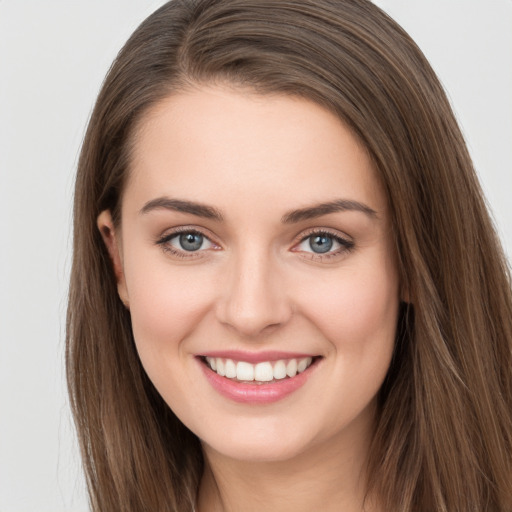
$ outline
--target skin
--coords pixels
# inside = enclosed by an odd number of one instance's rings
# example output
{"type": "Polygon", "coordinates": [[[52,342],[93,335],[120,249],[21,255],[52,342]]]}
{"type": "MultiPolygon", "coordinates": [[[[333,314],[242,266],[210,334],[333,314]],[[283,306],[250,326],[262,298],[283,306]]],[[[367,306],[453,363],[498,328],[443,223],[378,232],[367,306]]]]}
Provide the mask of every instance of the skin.
{"type": "Polygon", "coordinates": [[[304,99],[278,95],[264,96],[225,86],[205,86],[178,93],[163,100],[144,116],[137,132],[130,177],[123,195],[121,227],[115,230],[108,210],[99,215],[98,225],[112,257],[121,299],[130,310],[138,354],[152,382],[179,418],[201,439],[206,463],[197,504],[198,511],[313,511],[361,511],[365,492],[364,469],[375,416],[376,396],[388,369],[393,350],[399,302],[399,285],[386,198],[366,150],[335,115],[304,99]],[[275,404],[235,403],[216,392],[205,378],[196,356],[209,350],[278,350],[322,356],[305,385],[275,404]],[[287,223],[282,220],[290,211],[343,199],[362,204],[375,213],[348,209],[287,223]],[[163,197],[196,202],[214,208],[222,215],[223,221],[166,208],[155,208],[141,212],[150,201],[163,197]],[[157,242],[177,229],[195,229],[208,238],[197,252],[181,251],[177,235],[165,244],[157,242]],[[320,231],[348,240],[349,246],[335,243],[331,252],[320,256],[309,245],[311,233],[320,231]]]}

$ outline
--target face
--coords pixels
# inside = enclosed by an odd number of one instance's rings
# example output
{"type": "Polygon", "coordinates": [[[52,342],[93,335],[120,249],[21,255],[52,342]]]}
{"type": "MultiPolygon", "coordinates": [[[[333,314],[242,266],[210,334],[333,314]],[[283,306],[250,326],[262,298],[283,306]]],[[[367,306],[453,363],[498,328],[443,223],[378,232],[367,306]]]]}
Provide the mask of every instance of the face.
{"type": "Polygon", "coordinates": [[[130,310],[137,350],[147,374],[175,414],[211,449],[228,457],[249,460],[286,460],[321,444],[363,442],[369,431],[375,412],[375,397],[387,371],[394,346],[399,298],[399,286],[392,244],[386,199],[365,149],[337,117],[312,102],[288,96],[264,96],[233,89],[211,87],[177,94],[160,102],[144,117],[137,133],[130,176],[122,199],[122,226],[115,232],[108,211],[97,219],[114,262],[120,296],[130,310]]]}

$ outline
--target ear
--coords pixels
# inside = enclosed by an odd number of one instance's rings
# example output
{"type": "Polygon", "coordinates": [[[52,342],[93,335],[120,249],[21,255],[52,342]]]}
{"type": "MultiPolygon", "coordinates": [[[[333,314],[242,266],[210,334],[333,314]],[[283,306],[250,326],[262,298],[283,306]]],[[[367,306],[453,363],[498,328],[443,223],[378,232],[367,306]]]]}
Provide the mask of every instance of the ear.
{"type": "Polygon", "coordinates": [[[411,296],[409,292],[409,288],[404,286],[403,285],[401,291],[400,296],[400,300],[404,302],[410,303],[411,301],[411,296]]]}
{"type": "Polygon", "coordinates": [[[122,255],[120,251],[120,247],[119,238],[117,234],[112,220],[112,216],[110,210],[103,210],[97,218],[97,225],[112,261],[114,273],[116,278],[118,291],[119,296],[125,307],[129,309],[129,301],[126,284],[122,260],[122,255]]]}
{"type": "Polygon", "coordinates": [[[410,303],[410,298],[409,287],[403,284],[400,287],[400,300],[405,303],[410,303]]]}

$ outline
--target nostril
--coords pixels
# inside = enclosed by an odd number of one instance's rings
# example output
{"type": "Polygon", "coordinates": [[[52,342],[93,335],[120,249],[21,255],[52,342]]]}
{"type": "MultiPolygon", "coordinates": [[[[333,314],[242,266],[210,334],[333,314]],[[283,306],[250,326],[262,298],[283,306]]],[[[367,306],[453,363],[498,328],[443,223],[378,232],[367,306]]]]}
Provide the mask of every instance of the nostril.
{"type": "Polygon", "coordinates": [[[224,325],[235,331],[240,336],[252,338],[259,336],[264,336],[272,333],[287,323],[291,317],[291,309],[285,304],[277,304],[276,301],[260,301],[257,303],[247,300],[245,302],[237,301],[236,297],[232,297],[219,307],[217,314],[217,319],[224,325]]]}
{"type": "Polygon", "coordinates": [[[242,245],[244,249],[243,254],[238,255],[225,278],[223,289],[217,305],[217,317],[220,322],[245,337],[254,337],[267,334],[274,331],[287,322],[291,315],[291,308],[287,296],[284,292],[285,287],[281,284],[282,272],[277,275],[273,261],[268,254],[262,254],[250,239],[246,245],[242,245]]]}

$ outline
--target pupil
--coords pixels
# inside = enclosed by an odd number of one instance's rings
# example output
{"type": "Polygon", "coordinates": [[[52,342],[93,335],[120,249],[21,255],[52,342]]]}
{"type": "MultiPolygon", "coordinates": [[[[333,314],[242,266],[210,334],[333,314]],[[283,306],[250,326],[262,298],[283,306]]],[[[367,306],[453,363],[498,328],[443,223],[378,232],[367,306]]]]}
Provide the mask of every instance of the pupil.
{"type": "Polygon", "coordinates": [[[199,234],[191,233],[181,234],[179,239],[181,247],[187,251],[197,251],[202,246],[203,240],[203,236],[199,234]]]}
{"type": "Polygon", "coordinates": [[[313,251],[317,253],[325,253],[331,250],[333,245],[333,241],[331,237],[323,235],[315,235],[310,240],[310,246],[313,251]]]}

